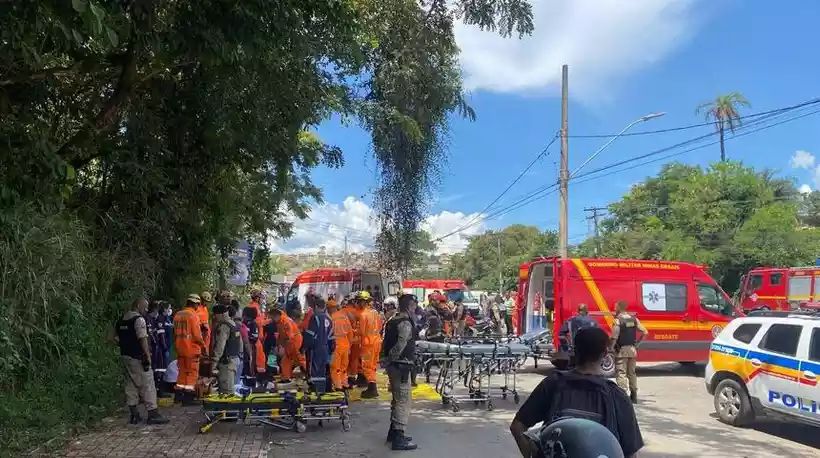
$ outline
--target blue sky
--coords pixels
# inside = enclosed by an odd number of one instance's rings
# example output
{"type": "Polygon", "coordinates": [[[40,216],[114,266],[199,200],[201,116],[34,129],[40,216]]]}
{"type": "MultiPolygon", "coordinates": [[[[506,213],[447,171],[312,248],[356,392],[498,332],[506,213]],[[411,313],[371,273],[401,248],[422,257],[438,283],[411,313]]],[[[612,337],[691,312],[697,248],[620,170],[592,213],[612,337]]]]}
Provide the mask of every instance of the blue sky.
{"type": "MultiPolygon", "coordinates": [[[[637,125],[632,131],[662,129],[704,122],[694,108],[719,94],[734,91],[742,92],[753,105],[745,114],[770,110],[820,97],[818,78],[820,67],[816,47],[820,40],[820,2],[809,0],[760,1],[650,0],[577,0],[573,2],[534,0],[536,33],[524,40],[504,39],[459,24],[457,34],[469,100],[478,115],[473,123],[455,117],[451,123],[447,171],[432,197],[426,228],[440,236],[470,220],[503,190],[546,145],[560,126],[560,65],[565,62],[570,65],[570,135],[615,133],[631,121],[650,112],[665,111],[666,116],[637,125]]],[[[375,183],[375,166],[367,133],[355,126],[343,126],[335,118],[322,124],[317,130],[324,141],[342,147],[347,161],[343,170],[317,169],[313,178],[324,190],[326,205],[315,209],[310,223],[298,223],[295,237],[279,247],[291,251],[310,251],[322,244],[332,250],[342,247],[345,232],[352,249],[368,249],[372,232],[371,191],[375,183]]],[[[780,175],[794,178],[797,186],[820,187],[820,175],[813,158],[820,150],[820,113],[726,142],[729,157],[755,167],[775,169],[780,175]],[[790,161],[797,150],[806,151],[796,163],[790,161]]],[[[588,233],[583,207],[606,205],[619,199],[633,184],[656,173],[664,162],[675,160],[704,166],[720,158],[717,145],[594,180],[570,184],[570,242],[580,242],[588,233]]],[[[534,224],[544,228],[557,228],[558,196],[554,193],[496,219],[490,219],[444,241],[442,251],[455,251],[464,246],[467,235],[516,223],[534,224]]],[[[667,134],[620,138],[584,169],[589,170],[711,132],[711,126],[667,134]]],[[[499,207],[557,179],[558,142],[499,203],[499,207]]],[[[570,166],[572,170],[607,139],[570,139],[570,166]]]]}

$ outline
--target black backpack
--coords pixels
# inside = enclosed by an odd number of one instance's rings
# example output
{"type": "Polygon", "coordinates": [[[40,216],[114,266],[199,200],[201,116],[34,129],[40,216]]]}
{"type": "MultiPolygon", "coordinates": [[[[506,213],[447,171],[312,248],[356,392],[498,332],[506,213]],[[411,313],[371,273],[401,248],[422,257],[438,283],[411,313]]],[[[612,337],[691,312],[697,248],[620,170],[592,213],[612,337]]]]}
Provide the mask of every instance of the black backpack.
{"type": "Polygon", "coordinates": [[[616,438],[620,438],[618,423],[618,418],[615,405],[615,396],[620,395],[618,386],[605,378],[597,376],[580,374],[572,371],[563,372],[559,371],[553,375],[555,382],[544,425],[545,426],[560,419],[567,418],[578,418],[591,420],[601,424],[611,431],[616,438]]]}

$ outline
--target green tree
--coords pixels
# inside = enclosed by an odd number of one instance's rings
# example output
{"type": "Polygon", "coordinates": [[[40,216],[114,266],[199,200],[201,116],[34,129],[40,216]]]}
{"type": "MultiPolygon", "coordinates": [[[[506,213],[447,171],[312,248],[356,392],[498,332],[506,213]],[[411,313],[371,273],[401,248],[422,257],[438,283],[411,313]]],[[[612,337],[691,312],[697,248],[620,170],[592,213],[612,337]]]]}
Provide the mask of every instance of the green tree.
{"type": "Polygon", "coordinates": [[[740,92],[732,92],[727,94],[717,96],[713,101],[706,102],[700,105],[697,109],[697,113],[703,113],[707,121],[711,120],[715,123],[715,128],[719,135],[720,148],[721,152],[721,162],[726,160],[724,140],[725,132],[728,128],[733,134],[736,127],[742,124],[741,117],[739,111],[741,107],[749,107],[750,103],[740,92]]]}
{"type": "MultiPolygon", "coordinates": [[[[666,165],[659,174],[634,187],[620,201],[610,205],[610,216],[601,223],[602,257],[679,260],[706,264],[715,278],[728,290],[736,288],[740,275],[758,265],[783,266],[803,265],[812,261],[820,248],[820,230],[805,225],[810,219],[798,211],[807,199],[794,192],[794,184],[773,178],[769,171],[757,172],[736,162],[719,162],[705,170],[698,167],[676,164],[666,165]]],[[[580,255],[593,256],[594,241],[588,239],[577,248],[580,255]]]]}
{"type": "Polygon", "coordinates": [[[489,231],[471,238],[466,249],[461,253],[452,256],[448,272],[450,276],[463,279],[475,289],[495,290],[499,289],[499,274],[501,274],[501,283],[504,290],[514,288],[517,284],[519,264],[538,257],[555,255],[557,248],[557,234],[552,231],[542,231],[535,226],[511,225],[499,231],[489,231]]]}

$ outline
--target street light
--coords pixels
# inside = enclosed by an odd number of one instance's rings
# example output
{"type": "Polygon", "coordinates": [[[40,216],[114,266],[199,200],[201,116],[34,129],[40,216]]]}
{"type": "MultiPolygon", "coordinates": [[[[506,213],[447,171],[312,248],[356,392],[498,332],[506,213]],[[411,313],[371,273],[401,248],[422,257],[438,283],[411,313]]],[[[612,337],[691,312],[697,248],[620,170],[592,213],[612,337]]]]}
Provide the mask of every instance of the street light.
{"type": "Polygon", "coordinates": [[[618,133],[612,137],[597,150],[569,175],[569,180],[575,177],[579,171],[589,163],[618,138],[635,125],[643,122],[663,116],[667,113],[663,112],[657,112],[655,113],[651,113],[641,117],[631,122],[618,133]]]}

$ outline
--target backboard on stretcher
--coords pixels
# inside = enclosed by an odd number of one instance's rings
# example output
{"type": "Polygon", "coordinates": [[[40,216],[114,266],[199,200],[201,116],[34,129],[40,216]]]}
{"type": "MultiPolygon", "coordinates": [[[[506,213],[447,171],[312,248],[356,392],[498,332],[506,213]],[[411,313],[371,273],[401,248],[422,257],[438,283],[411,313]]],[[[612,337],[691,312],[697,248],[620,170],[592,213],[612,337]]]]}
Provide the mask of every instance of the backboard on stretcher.
{"type": "Polygon", "coordinates": [[[204,433],[211,429],[213,425],[221,421],[256,421],[283,429],[290,429],[300,432],[306,430],[306,421],[317,420],[321,426],[325,420],[340,420],[344,431],[351,429],[348,411],[348,399],[345,393],[339,392],[318,394],[305,392],[282,392],[280,393],[252,393],[245,396],[228,396],[213,394],[203,399],[203,410],[207,421],[200,427],[200,432],[204,433]]]}

